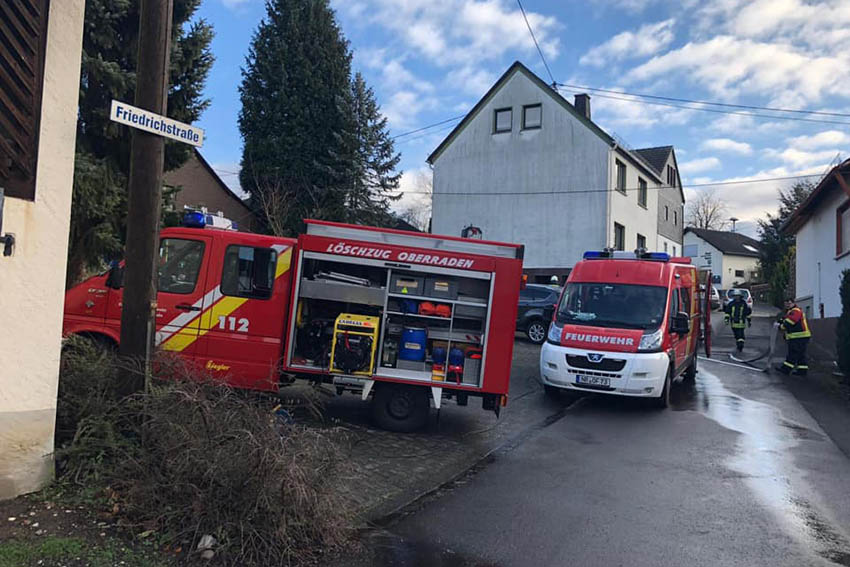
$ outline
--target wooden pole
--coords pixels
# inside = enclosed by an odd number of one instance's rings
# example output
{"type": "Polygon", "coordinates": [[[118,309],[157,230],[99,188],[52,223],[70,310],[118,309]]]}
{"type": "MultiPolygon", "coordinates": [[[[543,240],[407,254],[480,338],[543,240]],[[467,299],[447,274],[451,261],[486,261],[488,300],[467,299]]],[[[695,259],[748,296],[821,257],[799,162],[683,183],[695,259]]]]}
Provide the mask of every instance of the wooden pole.
{"type": "MultiPolygon", "coordinates": [[[[126,243],[126,257],[121,325],[120,349],[126,368],[121,389],[127,394],[143,390],[145,382],[144,368],[148,367],[146,357],[149,352],[153,333],[149,333],[149,325],[155,325],[156,301],[156,258],[158,254],[158,238],[164,158],[164,137],[133,128],[131,146],[126,243]]],[[[172,0],[141,0],[138,53],[135,98],[135,106],[162,115],[166,115],[172,12],[172,0]]]]}

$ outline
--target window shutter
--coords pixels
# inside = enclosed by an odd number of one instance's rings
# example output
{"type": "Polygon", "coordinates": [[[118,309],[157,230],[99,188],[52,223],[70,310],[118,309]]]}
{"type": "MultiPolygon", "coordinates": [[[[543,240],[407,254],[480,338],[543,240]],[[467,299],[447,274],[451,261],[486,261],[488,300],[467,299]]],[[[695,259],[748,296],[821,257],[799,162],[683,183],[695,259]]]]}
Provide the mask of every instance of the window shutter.
{"type": "Polygon", "coordinates": [[[47,19],[49,0],[4,0],[0,5],[0,186],[4,187],[6,196],[34,200],[35,180],[39,125],[47,19]]]}

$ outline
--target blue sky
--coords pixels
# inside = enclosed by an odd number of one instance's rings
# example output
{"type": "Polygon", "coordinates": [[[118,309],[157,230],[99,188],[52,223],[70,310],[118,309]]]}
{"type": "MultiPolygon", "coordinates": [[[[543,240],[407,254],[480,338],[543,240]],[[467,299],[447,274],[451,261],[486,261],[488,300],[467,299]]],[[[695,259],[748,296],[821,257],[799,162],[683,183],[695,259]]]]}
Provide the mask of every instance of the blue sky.
{"type": "MultiPolygon", "coordinates": [[[[522,3],[557,82],[620,91],[749,105],[850,113],[850,93],[845,73],[850,66],[850,1],[804,2],[800,0],[586,0],[580,1],[526,0],[522,3]]],[[[351,44],[355,70],[361,71],[374,90],[395,135],[466,113],[513,61],[519,59],[548,82],[548,76],[514,0],[332,0],[341,28],[351,44]]],[[[592,94],[593,120],[633,148],[674,144],[685,185],[822,173],[838,155],[846,158],[850,144],[850,118],[804,115],[798,117],[848,123],[830,124],[707,112],[644,104],[620,95],[592,94]]],[[[205,0],[198,14],[214,25],[216,35],[212,47],[216,58],[205,93],[213,102],[199,123],[208,137],[202,152],[227,182],[235,185],[242,145],[237,127],[239,74],[251,37],[266,8],[261,0],[205,0]]],[[[687,196],[711,189],[727,203],[729,213],[744,220],[740,227],[752,233],[754,220],[775,209],[775,191],[790,181],[687,188],[687,196]]],[[[428,171],[424,160],[449,131],[454,122],[397,140],[397,149],[402,153],[403,189],[413,189],[418,173],[428,171]]],[[[574,90],[563,89],[563,94],[571,101],[574,90]]]]}

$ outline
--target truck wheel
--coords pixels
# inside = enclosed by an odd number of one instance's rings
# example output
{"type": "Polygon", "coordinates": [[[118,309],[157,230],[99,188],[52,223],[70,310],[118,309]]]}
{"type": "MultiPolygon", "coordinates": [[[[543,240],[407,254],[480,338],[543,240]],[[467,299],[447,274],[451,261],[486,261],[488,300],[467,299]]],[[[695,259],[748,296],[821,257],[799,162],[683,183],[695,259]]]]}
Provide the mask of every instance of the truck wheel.
{"type": "Polygon", "coordinates": [[[526,335],[531,342],[538,345],[543,343],[546,340],[547,328],[543,321],[539,319],[535,319],[528,324],[526,331],[526,335]]]}
{"type": "Polygon", "coordinates": [[[383,429],[398,432],[412,432],[423,428],[427,422],[430,406],[428,390],[424,387],[408,386],[392,384],[378,384],[372,402],[372,417],[376,424],[383,429]]]}
{"type": "Polygon", "coordinates": [[[695,352],[689,365],[686,369],[683,374],[683,381],[690,383],[694,381],[697,373],[697,353],[695,352]]]}
{"type": "Polygon", "coordinates": [[[658,409],[664,409],[668,407],[670,403],[670,392],[672,385],[672,363],[669,371],[668,371],[662,391],[659,397],[652,400],[653,406],[658,409]]]}

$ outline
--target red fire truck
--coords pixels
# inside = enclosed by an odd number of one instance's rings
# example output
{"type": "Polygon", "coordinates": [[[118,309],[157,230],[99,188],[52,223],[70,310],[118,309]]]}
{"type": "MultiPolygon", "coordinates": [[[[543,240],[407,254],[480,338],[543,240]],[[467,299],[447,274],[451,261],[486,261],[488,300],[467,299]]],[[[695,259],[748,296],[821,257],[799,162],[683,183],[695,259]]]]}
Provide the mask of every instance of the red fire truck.
{"type": "Polygon", "coordinates": [[[697,344],[703,342],[706,354],[710,354],[710,273],[699,273],[688,258],[671,258],[665,253],[621,252],[587,252],[571,272],[550,326],[548,337],[541,350],[540,363],[540,379],[548,394],[567,389],[651,398],[661,407],[669,405],[671,382],[680,375],[693,380],[697,370],[697,344]]]}
{"type": "MultiPolygon", "coordinates": [[[[413,430],[426,424],[431,398],[438,409],[444,397],[453,397],[459,405],[466,405],[470,397],[481,397],[483,408],[497,412],[507,401],[515,322],[521,277],[523,248],[519,245],[307,220],[307,231],[296,240],[216,228],[217,219],[201,213],[188,213],[183,227],[163,229],[160,236],[155,342],[161,349],[176,351],[234,387],[277,392],[282,382],[298,377],[335,385],[338,393],[356,390],[365,400],[371,393],[373,415],[378,424],[392,430],[413,430]]],[[[123,268],[118,265],[106,273],[89,278],[66,293],[64,335],[79,334],[115,344],[119,343],[123,268]]]]}

